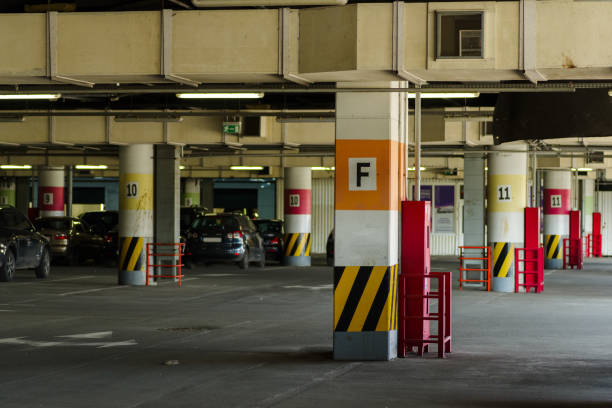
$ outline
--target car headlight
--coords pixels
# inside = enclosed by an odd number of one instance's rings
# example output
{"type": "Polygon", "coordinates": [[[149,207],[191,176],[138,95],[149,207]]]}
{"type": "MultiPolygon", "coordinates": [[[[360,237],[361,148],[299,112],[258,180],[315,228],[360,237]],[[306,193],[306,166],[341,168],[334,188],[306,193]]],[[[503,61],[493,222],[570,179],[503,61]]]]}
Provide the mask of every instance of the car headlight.
{"type": "Polygon", "coordinates": [[[7,245],[3,243],[0,243],[0,253],[5,254],[7,249],[7,245]]]}

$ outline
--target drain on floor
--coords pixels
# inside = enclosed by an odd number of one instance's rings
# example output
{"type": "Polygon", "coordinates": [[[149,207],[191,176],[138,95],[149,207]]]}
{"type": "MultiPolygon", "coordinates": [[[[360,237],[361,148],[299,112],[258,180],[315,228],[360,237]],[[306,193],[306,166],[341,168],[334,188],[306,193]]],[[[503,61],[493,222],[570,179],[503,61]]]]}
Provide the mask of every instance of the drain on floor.
{"type": "Polygon", "coordinates": [[[221,327],[215,326],[194,326],[192,327],[186,327],[164,328],[160,328],[157,330],[162,331],[185,332],[209,331],[218,329],[221,327]]]}

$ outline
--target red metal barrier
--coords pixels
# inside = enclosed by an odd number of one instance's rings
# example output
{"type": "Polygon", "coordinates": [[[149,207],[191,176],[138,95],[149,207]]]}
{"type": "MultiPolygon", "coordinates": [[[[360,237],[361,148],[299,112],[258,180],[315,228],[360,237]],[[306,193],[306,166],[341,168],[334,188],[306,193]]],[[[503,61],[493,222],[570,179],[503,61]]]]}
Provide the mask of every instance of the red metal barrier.
{"type": "Polygon", "coordinates": [[[587,235],[583,237],[583,253],[585,258],[591,257],[592,255],[592,249],[591,251],[592,245],[592,234],[587,234],[587,235]]]}
{"type": "Polygon", "coordinates": [[[491,290],[491,246],[459,246],[460,255],[459,258],[460,265],[459,266],[459,289],[462,290],[464,282],[473,283],[486,283],[487,291],[491,290]],[[465,260],[486,261],[486,266],[483,268],[468,268],[464,267],[464,262],[465,260]],[[464,278],[464,274],[470,271],[486,272],[486,279],[468,279],[464,278]],[[465,252],[477,252],[474,254],[469,254],[465,252]],[[478,251],[480,251],[480,256],[478,256],[478,251]]]}
{"type": "Polygon", "coordinates": [[[524,287],[528,293],[533,288],[536,293],[541,293],[543,290],[544,278],[544,247],[530,249],[526,248],[515,248],[515,271],[515,293],[519,292],[520,287],[524,287]],[[523,275],[523,283],[520,283],[520,275],[523,275]]]}
{"type": "Polygon", "coordinates": [[[582,240],[580,239],[575,239],[565,238],[563,241],[563,269],[570,268],[583,269],[582,240]]]}
{"type": "Polygon", "coordinates": [[[602,255],[602,235],[600,234],[593,234],[592,237],[592,256],[595,257],[601,257],[602,255]]]}
{"type": "Polygon", "coordinates": [[[146,285],[149,286],[149,278],[170,278],[174,279],[177,278],[179,287],[181,287],[183,278],[182,269],[183,265],[182,260],[185,243],[146,243],[146,285]],[[150,272],[150,267],[169,268],[176,268],[176,275],[152,274],[150,272]],[[156,257],[177,258],[176,264],[157,264],[155,260],[156,257]],[[153,248],[157,247],[172,248],[172,252],[151,252],[153,248]],[[153,263],[151,263],[151,259],[153,259],[153,263]]]}
{"type": "MultiPolygon", "coordinates": [[[[416,346],[419,357],[429,350],[429,344],[437,344],[439,358],[445,358],[447,353],[452,352],[452,297],[451,272],[433,272],[425,275],[425,279],[437,280],[437,291],[429,291],[424,294],[409,295],[409,282],[410,276],[402,274],[399,277],[399,302],[398,357],[405,357],[408,351],[412,352],[416,346]],[[425,336],[416,336],[410,333],[409,327],[412,321],[424,322],[433,321],[437,322],[438,333],[425,336]],[[421,308],[409,308],[410,304],[418,304],[422,301],[426,301],[428,314],[420,313],[421,308]],[[431,300],[437,300],[437,311],[431,312],[431,300]]],[[[431,288],[431,281],[429,287],[431,288]]]]}

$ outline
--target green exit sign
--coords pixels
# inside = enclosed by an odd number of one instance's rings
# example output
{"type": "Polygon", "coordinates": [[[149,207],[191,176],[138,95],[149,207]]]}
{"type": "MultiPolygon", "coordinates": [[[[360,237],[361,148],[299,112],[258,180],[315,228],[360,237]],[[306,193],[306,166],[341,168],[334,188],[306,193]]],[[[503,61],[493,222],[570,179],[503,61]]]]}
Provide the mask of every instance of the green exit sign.
{"type": "Polygon", "coordinates": [[[223,122],[223,127],[222,125],[223,133],[230,134],[240,134],[241,132],[241,123],[239,122],[223,122]]]}

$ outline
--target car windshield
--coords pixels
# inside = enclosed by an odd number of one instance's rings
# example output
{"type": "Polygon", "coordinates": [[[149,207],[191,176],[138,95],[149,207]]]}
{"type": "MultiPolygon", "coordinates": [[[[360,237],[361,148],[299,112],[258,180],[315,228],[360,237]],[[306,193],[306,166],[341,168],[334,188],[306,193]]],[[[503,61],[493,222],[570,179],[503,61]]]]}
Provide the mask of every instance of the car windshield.
{"type": "Polygon", "coordinates": [[[264,221],[255,221],[257,228],[260,233],[265,234],[282,233],[282,225],[280,222],[264,221]]]}
{"type": "Polygon", "coordinates": [[[71,226],[71,219],[59,219],[47,219],[35,220],[34,223],[35,227],[40,230],[41,229],[67,230],[69,230],[71,226]]]}
{"type": "Polygon", "coordinates": [[[207,230],[233,231],[239,229],[239,225],[238,221],[235,217],[223,216],[206,216],[204,217],[200,217],[195,220],[192,225],[192,228],[200,231],[207,230]]]}

